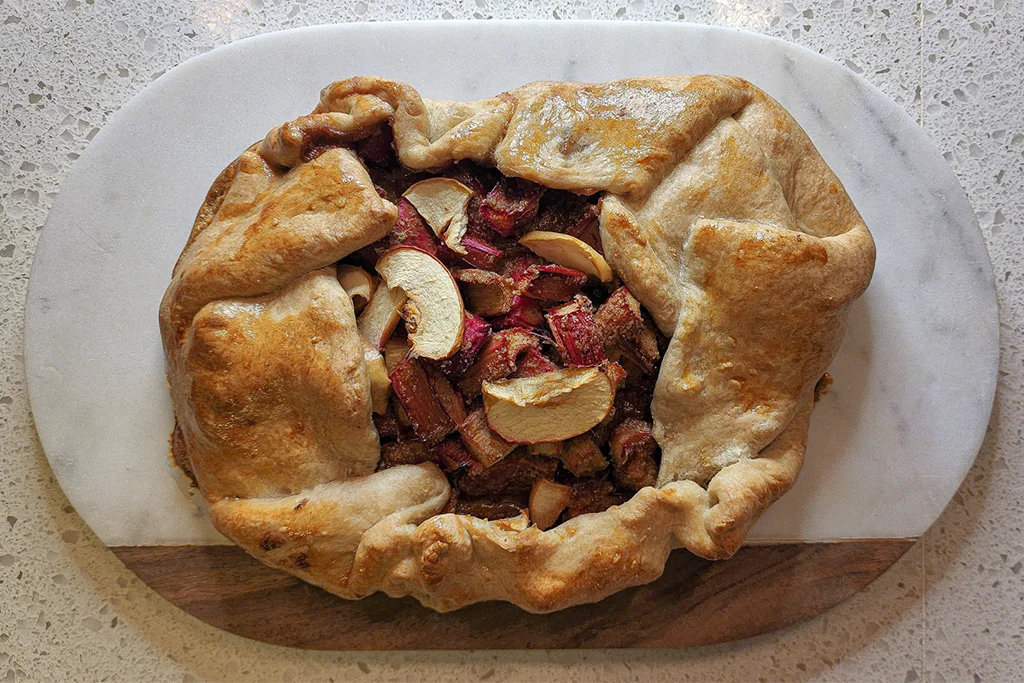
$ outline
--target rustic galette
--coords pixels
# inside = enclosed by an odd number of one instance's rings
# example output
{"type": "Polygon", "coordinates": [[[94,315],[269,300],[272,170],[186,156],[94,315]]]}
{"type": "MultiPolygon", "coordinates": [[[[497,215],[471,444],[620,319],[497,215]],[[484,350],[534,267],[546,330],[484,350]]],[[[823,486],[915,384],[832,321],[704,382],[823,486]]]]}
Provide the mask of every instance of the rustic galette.
{"type": "Polygon", "coordinates": [[[176,420],[174,458],[200,488],[216,527],[253,556],[346,598],[410,595],[438,611],[486,600],[506,600],[534,613],[561,609],[657,579],[674,546],[713,560],[734,554],[758,515],[792,485],[801,467],[812,406],[829,381],[825,371],[842,341],[849,305],[867,287],[875,261],[872,238],[843,188],[791,115],[759,89],[733,76],[639,78],[599,84],[542,82],[476,102],[425,100],[408,85],[376,77],[357,77],[327,86],[314,113],[278,126],[222,172],[203,203],[163,301],[160,320],[176,420]]]}

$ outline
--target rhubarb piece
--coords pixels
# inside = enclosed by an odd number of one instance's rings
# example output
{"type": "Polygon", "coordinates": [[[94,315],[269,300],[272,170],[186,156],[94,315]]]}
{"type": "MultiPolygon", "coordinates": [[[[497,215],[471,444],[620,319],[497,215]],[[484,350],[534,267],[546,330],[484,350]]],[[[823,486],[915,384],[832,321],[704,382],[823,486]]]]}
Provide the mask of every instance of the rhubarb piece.
{"type": "Polygon", "coordinates": [[[602,512],[612,506],[624,503],[627,497],[617,492],[611,482],[595,479],[583,479],[571,484],[572,492],[567,511],[567,518],[572,518],[584,514],[602,512]]]}
{"type": "Polygon", "coordinates": [[[398,398],[394,391],[390,403],[390,409],[394,414],[399,427],[400,434],[407,433],[413,429],[413,424],[398,398]]]}
{"type": "Polygon", "coordinates": [[[382,469],[399,465],[409,465],[432,461],[435,456],[429,451],[424,443],[418,440],[410,440],[385,443],[381,447],[382,469]]]}
{"type": "Polygon", "coordinates": [[[656,368],[660,358],[660,351],[656,332],[652,324],[644,318],[639,303],[628,291],[625,287],[619,287],[601,306],[594,317],[607,349],[610,353],[616,349],[633,363],[643,374],[650,374],[656,368]]]}
{"type": "Polygon", "coordinates": [[[442,467],[445,471],[451,473],[461,469],[471,467],[475,464],[475,460],[459,436],[450,436],[434,448],[433,452],[436,456],[442,467]]]}
{"type": "Polygon", "coordinates": [[[564,468],[577,477],[582,477],[596,474],[606,469],[609,463],[590,434],[582,434],[567,441],[559,457],[564,468]]]}
{"type": "Polygon", "coordinates": [[[540,256],[555,264],[574,269],[595,277],[604,282],[612,282],[614,273],[602,255],[580,239],[567,234],[537,230],[528,233],[519,240],[521,244],[540,256]]]}
{"type": "Polygon", "coordinates": [[[526,253],[520,253],[510,256],[502,265],[499,271],[501,274],[511,278],[515,284],[516,289],[520,292],[526,289],[527,286],[536,275],[536,271],[530,268],[536,266],[543,265],[543,261],[534,254],[528,252],[526,253]]]}
{"type": "Polygon", "coordinates": [[[476,235],[468,234],[462,238],[462,245],[465,251],[461,255],[463,259],[475,267],[486,270],[493,270],[504,254],[502,250],[481,237],[476,235]]]}
{"type": "Polygon", "coordinates": [[[534,455],[556,458],[563,452],[565,442],[550,442],[548,443],[543,443],[531,444],[527,446],[527,451],[530,455],[534,455]]]}
{"type": "Polygon", "coordinates": [[[383,441],[397,439],[400,435],[400,427],[395,413],[392,407],[390,400],[386,413],[373,415],[374,425],[378,433],[379,438],[383,441]]]}
{"type": "Polygon", "coordinates": [[[493,316],[507,313],[511,308],[515,295],[513,279],[487,270],[475,269],[452,270],[452,274],[460,286],[467,308],[477,315],[484,316],[493,316]]]}
{"type": "Polygon", "coordinates": [[[622,387],[629,375],[622,366],[613,361],[606,361],[601,364],[602,369],[608,376],[613,386],[616,391],[622,387]]]}
{"type": "Polygon", "coordinates": [[[475,361],[487,342],[491,332],[491,326],[482,318],[466,311],[464,322],[463,342],[459,350],[448,358],[438,363],[438,367],[450,378],[456,379],[465,374],[475,361]]]}
{"type": "Polygon", "coordinates": [[[627,418],[616,427],[609,440],[610,457],[616,482],[620,487],[636,491],[646,486],[654,486],[657,476],[657,465],[653,457],[659,448],[653,437],[650,424],[635,418],[627,418]]]}
{"type": "Polygon", "coordinates": [[[569,300],[579,293],[581,288],[587,283],[587,276],[580,271],[556,265],[541,265],[532,267],[527,274],[531,276],[524,292],[529,297],[543,301],[552,302],[559,302],[569,300]]]}
{"type": "Polygon", "coordinates": [[[505,493],[524,493],[529,491],[536,480],[540,478],[553,478],[557,467],[557,461],[550,458],[520,454],[514,454],[485,469],[469,470],[463,473],[458,482],[459,489],[471,496],[505,493]]]}
{"type": "Polygon", "coordinates": [[[648,363],[649,363],[652,369],[660,361],[661,353],[659,346],[658,334],[653,326],[650,322],[645,320],[645,328],[632,340],[633,347],[641,358],[648,363]]]}
{"type": "Polygon", "coordinates": [[[538,479],[534,483],[529,496],[529,508],[531,521],[541,530],[546,530],[555,524],[563,511],[568,505],[572,496],[572,491],[571,487],[557,483],[549,479],[538,479]]]}
{"type": "Polygon", "coordinates": [[[451,384],[442,372],[435,368],[431,367],[425,369],[431,388],[447,414],[457,426],[467,417],[467,410],[462,396],[451,384]]]}
{"type": "Polygon", "coordinates": [[[405,320],[413,355],[431,359],[441,359],[449,357],[459,349],[463,339],[464,308],[460,292],[448,269],[435,257],[423,251],[408,247],[396,247],[385,252],[378,261],[377,270],[389,288],[401,288],[408,296],[408,300],[402,310],[402,316],[405,320]]]}
{"type": "Polygon", "coordinates": [[[507,442],[490,430],[487,423],[483,408],[478,408],[468,414],[466,418],[458,426],[459,433],[463,441],[473,456],[475,461],[485,467],[492,466],[513,451],[516,446],[507,442]]]}
{"type": "Polygon", "coordinates": [[[518,357],[530,347],[539,348],[539,341],[535,335],[524,329],[516,329],[503,330],[491,335],[478,358],[459,380],[459,387],[465,397],[472,399],[481,393],[483,382],[507,378],[515,371],[518,357]]]}
{"type": "Polygon", "coordinates": [[[356,145],[357,153],[363,161],[377,167],[386,168],[394,165],[396,160],[393,148],[393,132],[391,126],[383,124],[377,132],[359,141],[356,145]]]}
{"type": "Polygon", "coordinates": [[[392,288],[384,284],[377,288],[369,302],[357,319],[357,323],[359,331],[363,338],[379,351],[384,347],[401,318],[401,311],[408,299],[405,291],[397,287],[392,288]]]}
{"type": "Polygon", "coordinates": [[[388,372],[389,373],[401,362],[407,359],[411,352],[411,345],[406,337],[393,337],[387,341],[382,350],[385,365],[388,372]]]}
{"type": "Polygon", "coordinates": [[[518,295],[513,298],[509,311],[493,320],[494,326],[499,329],[519,328],[537,328],[544,324],[544,314],[538,301],[522,295],[518,295]]]}
{"type": "Polygon", "coordinates": [[[364,364],[369,378],[372,409],[374,413],[382,414],[387,411],[389,397],[391,390],[391,386],[386,365],[383,357],[370,343],[363,339],[364,355],[364,364]]]}
{"type": "Polygon", "coordinates": [[[603,342],[594,319],[593,307],[588,298],[577,294],[571,302],[552,309],[545,316],[552,334],[552,338],[565,364],[576,367],[595,366],[607,360],[603,342]]]}
{"type": "Polygon", "coordinates": [[[480,211],[481,218],[489,227],[502,236],[511,237],[522,227],[534,219],[538,211],[540,198],[546,189],[542,186],[522,179],[501,177],[493,188],[481,202],[480,211]]]}
{"type": "Polygon", "coordinates": [[[606,345],[614,344],[621,338],[631,338],[642,330],[644,326],[644,321],[639,301],[633,297],[626,287],[622,286],[612,293],[605,302],[601,304],[595,316],[595,321],[606,345]]]}
{"type": "Polygon", "coordinates": [[[402,194],[418,211],[437,237],[443,238],[445,245],[457,253],[465,254],[466,250],[462,244],[462,239],[466,232],[468,224],[467,206],[474,191],[455,179],[443,177],[435,177],[415,183],[402,194]]]}
{"type": "Polygon", "coordinates": [[[357,266],[342,264],[337,269],[339,282],[353,301],[353,306],[357,312],[362,310],[371,299],[376,288],[376,283],[371,275],[365,270],[357,266]]]}
{"type": "Polygon", "coordinates": [[[571,235],[581,240],[591,247],[598,253],[604,256],[603,245],[600,237],[599,224],[599,217],[600,211],[596,204],[589,204],[584,213],[570,226],[565,230],[566,234],[571,235]]]}
{"type": "Polygon", "coordinates": [[[412,204],[407,199],[403,198],[397,203],[397,217],[395,225],[388,237],[388,247],[405,246],[415,247],[436,256],[440,246],[436,237],[412,204]]]}
{"type": "Polygon", "coordinates": [[[524,512],[516,502],[505,500],[479,499],[472,499],[460,497],[455,504],[455,514],[466,515],[489,520],[497,520],[518,517],[524,512]]]}
{"type": "Polygon", "coordinates": [[[510,376],[514,378],[530,377],[557,370],[558,366],[547,357],[537,347],[529,347],[521,354],[516,363],[516,371],[510,376]]]}
{"type": "Polygon", "coordinates": [[[507,441],[515,443],[531,443],[560,441],[582,434],[601,422],[611,409],[615,391],[608,375],[598,368],[566,368],[530,377],[484,382],[482,387],[487,421],[492,430],[507,441]]]}
{"type": "Polygon", "coordinates": [[[406,414],[416,435],[430,447],[439,443],[451,432],[455,430],[456,426],[432,390],[429,380],[421,364],[416,359],[409,359],[398,364],[392,372],[390,377],[393,390],[406,414]]]}

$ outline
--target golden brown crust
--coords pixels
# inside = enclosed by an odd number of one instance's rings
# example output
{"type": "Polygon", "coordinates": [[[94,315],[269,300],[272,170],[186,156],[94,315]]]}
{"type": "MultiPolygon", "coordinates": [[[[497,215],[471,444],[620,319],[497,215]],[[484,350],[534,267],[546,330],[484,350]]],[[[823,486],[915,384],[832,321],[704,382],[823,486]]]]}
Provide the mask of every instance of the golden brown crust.
{"type": "Polygon", "coordinates": [[[732,76],[638,78],[603,84],[535,83],[490,99],[473,102],[425,101],[408,85],[375,77],[352,78],[326,87],[314,113],[277,127],[221,174],[208,195],[161,307],[161,324],[180,439],[218,529],[255,556],[349,599],[380,591],[411,596],[440,611],[498,598],[539,613],[590,601],[657,578],[672,547],[681,546],[707,559],[731,556],[761,512],[791,486],[801,468],[815,386],[842,340],[848,305],[868,286],[875,257],[871,237],[841,185],[788,113],[753,85],[732,76]],[[355,156],[339,147],[306,161],[308,139],[325,131],[338,143],[369,136],[386,119],[392,123],[398,156],[406,167],[425,171],[467,158],[558,189],[602,194],[601,235],[608,261],[671,339],[651,406],[663,455],[658,488],[646,487],[624,504],[541,531],[523,518],[493,521],[441,513],[450,492],[446,478],[432,463],[372,472],[379,450],[370,415],[368,384],[350,302],[336,281],[330,264],[387,233],[395,219],[395,207],[379,197],[355,156]]]}

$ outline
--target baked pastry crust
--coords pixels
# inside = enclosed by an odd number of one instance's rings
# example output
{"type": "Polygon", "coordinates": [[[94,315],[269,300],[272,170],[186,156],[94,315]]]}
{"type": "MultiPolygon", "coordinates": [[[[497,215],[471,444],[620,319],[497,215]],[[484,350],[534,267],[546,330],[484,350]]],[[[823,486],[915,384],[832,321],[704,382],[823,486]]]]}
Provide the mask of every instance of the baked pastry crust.
{"type": "Polygon", "coordinates": [[[547,612],[594,600],[658,578],[675,546],[712,560],[732,556],[759,515],[792,485],[802,465],[816,384],[840,347],[850,303],[866,289],[874,266],[874,242],[850,199],[797,123],[779,104],[745,80],[725,76],[639,78],[599,84],[541,82],[474,103],[422,99],[411,86],[377,77],[356,77],[327,86],[314,113],[278,126],[226,168],[210,189],[161,305],[160,321],[177,421],[176,458],[193,474],[218,529],[252,555],[348,599],[379,592],[412,597],[442,612],[485,600],[506,600],[532,612],[547,612]],[[606,259],[670,339],[651,405],[662,456],[657,487],[643,488],[624,504],[541,531],[524,517],[492,521],[441,512],[450,494],[447,478],[431,463],[374,471],[379,449],[352,302],[336,280],[335,262],[386,235],[395,221],[395,206],[380,197],[356,155],[342,146],[311,156],[315,140],[357,141],[387,122],[391,122],[398,159],[410,170],[432,170],[465,158],[553,188],[602,195],[600,228],[606,259]]]}

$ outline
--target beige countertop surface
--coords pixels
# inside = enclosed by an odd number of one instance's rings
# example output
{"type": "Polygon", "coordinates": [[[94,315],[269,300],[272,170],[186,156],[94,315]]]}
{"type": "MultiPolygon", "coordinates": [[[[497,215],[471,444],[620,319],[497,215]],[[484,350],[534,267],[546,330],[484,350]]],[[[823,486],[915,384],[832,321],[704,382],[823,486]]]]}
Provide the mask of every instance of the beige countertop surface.
{"type": "Polygon", "coordinates": [[[681,2],[436,0],[334,2],[303,0],[0,0],[0,439],[0,682],[28,680],[117,681],[663,681],[1024,681],[1024,469],[1022,465],[1024,303],[1022,299],[1024,199],[1024,0],[925,0],[918,2],[686,0],[681,2]],[[305,25],[354,21],[451,18],[598,19],[684,21],[733,27],[773,35],[818,51],[861,74],[909,112],[926,129],[960,179],[980,222],[993,263],[1001,315],[1001,362],[998,392],[986,439],[973,469],[938,522],[890,571],[844,604],[801,625],[738,643],[690,650],[403,653],[306,652],[260,644],[210,628],[165,602],[130,573],[91,533],[62,493],[38,443],[26,395],[22,343],[24,301],[33,252],[47,212],[71,165],[112,114],[151,80],[193,55],[253,34],[305,25]]]}

